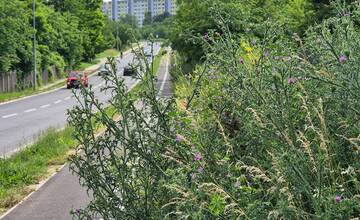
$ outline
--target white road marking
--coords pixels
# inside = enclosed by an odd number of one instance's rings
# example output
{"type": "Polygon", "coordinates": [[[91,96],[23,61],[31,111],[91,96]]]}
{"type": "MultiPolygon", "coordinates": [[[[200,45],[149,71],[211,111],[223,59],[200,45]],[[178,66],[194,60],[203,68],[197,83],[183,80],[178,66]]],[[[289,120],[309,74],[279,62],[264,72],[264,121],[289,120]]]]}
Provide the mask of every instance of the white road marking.
{"type": "Polygon", "coordinates": [[[25,113],[29,113],[37,110],[36,108],[31,108],[33,109],[29,109],[24,111],[25,113]]]}
{"type": "Polygon", "coordinates": [[[49,105],[51,104],[45,104],[47,105],[43,105],[39,108],[43,109],[51,106],[49,105]]]}
{"type": "Polygon", "coordinates": [[[54,102],[54,104],[58,104],[62,102],[62,100],[58,100],[54,102]]]}
{"type": "Polygon", "coordinates": [[[72,98],[70,96],[63,99],[66,100],[64,101],[69,100],[72,98]]]}
{"type": "Polygon", "coordinates": [[[2,116],[3,119],[9,118],[19,115],[16,113],[12,114],[10,114],[8,115],[2,116]]]}

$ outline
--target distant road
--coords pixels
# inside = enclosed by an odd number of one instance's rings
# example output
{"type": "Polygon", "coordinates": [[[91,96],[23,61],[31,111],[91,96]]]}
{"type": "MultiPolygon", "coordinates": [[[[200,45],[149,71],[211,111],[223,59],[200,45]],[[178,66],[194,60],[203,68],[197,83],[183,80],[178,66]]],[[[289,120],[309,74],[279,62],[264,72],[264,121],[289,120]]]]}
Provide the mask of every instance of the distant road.
{"type": "MultiPolygon", "coordinates": [[[[48,93],[43,94],[6,104],[0,105],[0,157],[11,154],[19,149],[32,142],[44,131],[51,127],[56,128],[61,128],[65,126],[67,122],[66,110],[76,105],[76,101],[72,94],[72,91],[65,88],[48,93]]],[[[102,78],[96,75],[89,78],[89,83],[93,86],[96,96],[102,101],[106,101],[109,97],[109,95],[99,91],[104,82],[102,78]]],[[[127,54],[118,63],[118,74],[122,76],[123,69],[127,64],[133,60],[134,56],[133,54],[127,54]]],[[[131,77],[124,77],[126,86],[130,87],[137,81],[131,77]]],[[[157,43],[154,46],[154,51],[158,52],[161,44],[157,43]]]]}

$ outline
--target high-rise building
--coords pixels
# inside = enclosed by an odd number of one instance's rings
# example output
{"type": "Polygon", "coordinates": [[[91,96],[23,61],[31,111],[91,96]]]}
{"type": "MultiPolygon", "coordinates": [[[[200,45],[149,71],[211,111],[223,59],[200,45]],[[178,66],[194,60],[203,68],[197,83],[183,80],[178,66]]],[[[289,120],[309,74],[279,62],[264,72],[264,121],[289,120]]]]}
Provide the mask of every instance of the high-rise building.
{"type": "Polygon", "coordinates": [[[103,1],[102,10],[103,14],[110,19],[112,19],[112,2],[110,1],[103,1]]]}
{"type": "Polygon", "coordinates": [[[112,0],[112,20],[120,20],[120,18],[125,16],[130,15],[134,16],[137,20],[139,26],[142,26],[146,13],[150,13],[152,17],[162,14],[166,12],[172,15],[176,14],[176,0],[112,0]]]}

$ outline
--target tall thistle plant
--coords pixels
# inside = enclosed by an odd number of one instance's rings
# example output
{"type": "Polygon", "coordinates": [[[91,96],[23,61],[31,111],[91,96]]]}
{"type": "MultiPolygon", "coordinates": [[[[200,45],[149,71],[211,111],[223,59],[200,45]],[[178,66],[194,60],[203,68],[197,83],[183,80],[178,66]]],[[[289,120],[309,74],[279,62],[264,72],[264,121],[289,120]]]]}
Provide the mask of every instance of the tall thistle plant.
{"type": "Polygon", "coordinates": [[[219,32],[211,31],[202,36],[203,48],[206,52],[205,63],[197,67],[191,75],[183,75],[177,67],[172,70],[177,80],[175,88],[176,97],[168,100],[159,99],[151,75],[150,67],[144,68],[143,73],[139,76],[146,88],[139,99],[127,93],[123,80],[114,72],[105,78],[108,92],[113,95],[110,101],[112,115],[96,99],[92,91],[83,89],[79,98],[79,106],[70,111],[70,123],[77,128],[75,135],[81,144],[78,153],[72,160],[71,167],[80,177],[80,181],[93,196],[93,200],[86,209],[74,211],[74,217],[85,219],[100,217],[107,219],[351,219],[360,216],[360,159],[360,98],[359,69],[360,33],[358,23],[359,6],[355,4],[350,8],[334,4],[339,14],[308,30],[305,37],[297,36],[287,37],[283,29],[269,24],[258,25],[256,34],[240,35],[229,32],[226,22],[219,17],[219,32]],[[97,138],[95,130],[104,129],[104,134],[97,138]]]}

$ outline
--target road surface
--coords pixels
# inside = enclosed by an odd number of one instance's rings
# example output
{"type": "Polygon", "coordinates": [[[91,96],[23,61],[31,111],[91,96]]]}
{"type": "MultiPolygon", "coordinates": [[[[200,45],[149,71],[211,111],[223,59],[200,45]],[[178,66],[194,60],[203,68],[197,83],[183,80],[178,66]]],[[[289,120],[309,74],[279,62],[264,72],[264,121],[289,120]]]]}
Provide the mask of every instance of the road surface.
{"type": "MultiPolygon", "coordinates": [[[[50,128],[61,128],[65,126],[67,118],[66,110],[76,105],[76,101],[72,94],[72,91],[64,88],[47,94],[43,94],[6,104],[0,104],[0,157],[7,156],[20,149],[32,142],[43,132],[50,128]]],[[[103,80],[100,76],[95,75],[89,78],[89,82],[95,89],[95,93],[99,100],[106,101],[110,95],[100,92],[100,90],[103,80]]],[[[119,75],[122,74],[123,68],[134,59],[134,54],[127,54],[119,61],[118,68],[119,75]]],[[[137,81],[131,77],[124,77],[126,85],[130,87],[137,81]]],[[[158,52],[160,48],[160,44],[155,42],[154,51],[158,52]]]]}
{"type": "MultiPolygon", "coordinates": [[[[47,182],[37,191],[33,194],[25,201],[14,209],[3,218],[0,220],[71,220],[70,211],[80,208],[84,208],[91,201],[84,188],[81,187],[78,182],[78,177],[71,174],[67,166],[47,182]]],[[[158,94],[159,97],[168,97],[172,96],[171,83],[169,72],[169,60],[163,60],[160,65],[157,84],[158,94]]]]}

